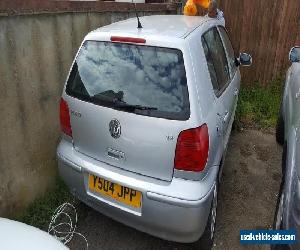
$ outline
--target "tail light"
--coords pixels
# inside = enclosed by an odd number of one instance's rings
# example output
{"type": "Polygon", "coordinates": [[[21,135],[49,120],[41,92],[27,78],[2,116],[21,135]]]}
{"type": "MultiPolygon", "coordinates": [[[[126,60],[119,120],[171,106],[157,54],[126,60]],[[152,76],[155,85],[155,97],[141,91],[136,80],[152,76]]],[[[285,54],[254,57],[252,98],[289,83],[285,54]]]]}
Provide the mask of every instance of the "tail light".
{"type": "Polygon", "coordinates": [[[209,149],[209,139],[208,128],[206,124],[205,124],[200,127],[187,130],[183,131],[180,133],[177,141],[175,159],[175,169],[181,170],[198,172],[203,171],[206,165],[208,157],[209,149]]]}
{"type": "Polygon", "coordinates": [[[72,137],[72,130],[70,120],[70,114],[68,105],[66,101],[62,98],[61,97],[60,106],[60,124],[62,132],[66,134],[67,135],[72,137]]]}

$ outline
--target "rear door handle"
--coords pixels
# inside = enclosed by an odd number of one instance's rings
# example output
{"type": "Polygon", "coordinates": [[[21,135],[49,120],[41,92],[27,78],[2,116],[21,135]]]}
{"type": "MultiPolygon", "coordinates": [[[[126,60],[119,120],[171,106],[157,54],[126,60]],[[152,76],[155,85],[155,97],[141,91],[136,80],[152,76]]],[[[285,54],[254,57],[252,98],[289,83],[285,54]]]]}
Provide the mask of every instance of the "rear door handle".
{"type": "Polygon", "coordinates": [[[223,119],[223,123],[227,123],[229,117],[229,113],[230,112],[226,111],[224,116],[223,119]]]}
{"type": "Polygon", "coordinates": [[[297,100],[300,96],[300,88],[296,94],[296,98],[297,100]]]}
{"type": "Polygon", "coordinates": [[[237,96],[238,96],[239,92],[239,89],[237,87],[234,92],[234,95],[237,96]]]}

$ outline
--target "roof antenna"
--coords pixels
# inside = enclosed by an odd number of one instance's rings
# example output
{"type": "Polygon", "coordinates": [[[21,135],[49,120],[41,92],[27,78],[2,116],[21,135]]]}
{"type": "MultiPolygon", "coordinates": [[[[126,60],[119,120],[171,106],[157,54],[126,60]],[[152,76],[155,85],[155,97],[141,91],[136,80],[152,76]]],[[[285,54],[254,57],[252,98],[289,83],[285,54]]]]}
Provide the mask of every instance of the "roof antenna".
{"type": "Polygon", "coordinates": [[[133,2],[133,0],[132,1],[133,5],[134,4],[135,11],[138,22],[138,27],[136,28],[140,29],[143,28],[141,23],[139,19],[138,13],[136,7],[136,3],[133,2]]]}

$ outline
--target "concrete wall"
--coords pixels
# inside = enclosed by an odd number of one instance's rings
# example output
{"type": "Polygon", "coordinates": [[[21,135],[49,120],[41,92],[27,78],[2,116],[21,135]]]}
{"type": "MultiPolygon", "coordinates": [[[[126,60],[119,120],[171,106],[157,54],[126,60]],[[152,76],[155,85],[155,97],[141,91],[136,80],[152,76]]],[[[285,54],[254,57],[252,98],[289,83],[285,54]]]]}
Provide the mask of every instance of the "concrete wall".
{"type": "MultiPolygon", "coordinates": [[[[0,216],[8,216],[16,214],[23,210],[29,203],[42,194],[53,184],[57,173],[57,166],[55,153],[60,133],[58,115],[58,106],[63,85],[71,63],[76,52],[85,34],[95,28],[135,15],[126,11],[116,12],[68,12],[54,13],[41,12],[37,14],[15,13],[0,14],[0,216]]],[[[159,14],[166,12],[166,8],[157,6],[155,10],[140,12],[140,15],[159,14]]]]}

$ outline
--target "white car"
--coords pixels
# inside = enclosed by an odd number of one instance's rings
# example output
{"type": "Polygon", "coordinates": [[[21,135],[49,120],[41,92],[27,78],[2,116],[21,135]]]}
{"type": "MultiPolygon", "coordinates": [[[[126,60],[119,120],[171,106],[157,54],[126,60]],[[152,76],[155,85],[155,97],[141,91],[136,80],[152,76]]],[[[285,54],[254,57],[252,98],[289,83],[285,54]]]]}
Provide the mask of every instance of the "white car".
{"type": "Polygon", "coordinates": [[[3,250],[69,250],[64,244],[57,240],[52,236],[45,232],[37,228],[27,225],[23,223],[3,218],[0,218],[0,249],[3,250]]]}

